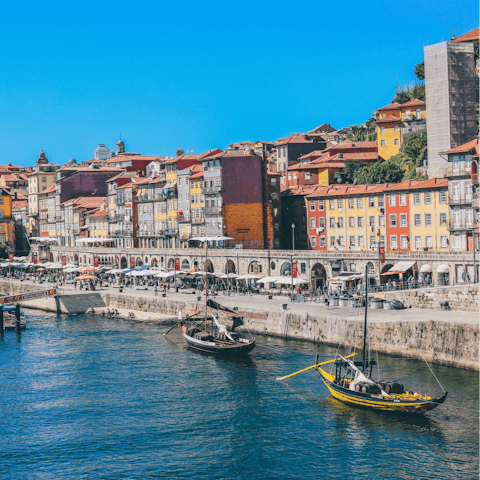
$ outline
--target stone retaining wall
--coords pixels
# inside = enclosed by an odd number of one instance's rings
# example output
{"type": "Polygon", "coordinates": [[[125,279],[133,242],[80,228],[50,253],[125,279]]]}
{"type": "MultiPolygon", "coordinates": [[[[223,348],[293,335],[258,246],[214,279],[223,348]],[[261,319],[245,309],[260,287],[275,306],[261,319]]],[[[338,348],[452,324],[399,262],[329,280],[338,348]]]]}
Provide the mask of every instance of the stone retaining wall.
{"type": "Polygon", "coordinates": [[[384,295],[385,300],[397,299],[414,308],[431,309],[441,309],[440,303],[447,301],[453,310],[474,311],[479,313],[479,290],[478,285],[467,285],[465,286],[424,288],[411,290],[400,290],[376,295],[384,295]]]}

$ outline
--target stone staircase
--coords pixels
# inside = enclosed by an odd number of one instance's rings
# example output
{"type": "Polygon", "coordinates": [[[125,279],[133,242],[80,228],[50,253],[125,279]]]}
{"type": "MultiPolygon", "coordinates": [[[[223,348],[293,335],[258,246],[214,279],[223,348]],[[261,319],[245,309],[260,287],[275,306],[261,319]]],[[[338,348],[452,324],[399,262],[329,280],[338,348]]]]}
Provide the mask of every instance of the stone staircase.
{"type": "Polygon", "coordinates": [[[104,301],[99,293],[92,292],[92,293],[77,294],[71,295],[62,295],[58,296],[62,313],[76,314],[83,313],[90,307],[97,308],[107,307],[104,301]]]}

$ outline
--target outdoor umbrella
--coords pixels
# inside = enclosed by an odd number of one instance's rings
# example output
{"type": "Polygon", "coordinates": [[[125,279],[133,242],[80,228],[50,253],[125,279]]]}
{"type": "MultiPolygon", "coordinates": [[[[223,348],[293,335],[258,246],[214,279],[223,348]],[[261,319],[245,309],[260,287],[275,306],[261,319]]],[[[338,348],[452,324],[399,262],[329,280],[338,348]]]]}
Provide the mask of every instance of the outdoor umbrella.
{"type": "Polygon", "coordinates": [[[77,268],[77,265],[75,264],[69,263],[64,266],[62,267],[65,269],[73,268],[77,268]]]}
{"type": "Polygon", "coordinates": [[[84,274],[74,278],[74,280],[85,280],[94,279],[98,278],[96,276],[84,274]]]}
{"type": "Polygon", "coordinates": [[[81,268],[80,267],[80,272],[84,273],[89,272],[93,272],[95,271],[95,267],[89,266],[81,268]]]}

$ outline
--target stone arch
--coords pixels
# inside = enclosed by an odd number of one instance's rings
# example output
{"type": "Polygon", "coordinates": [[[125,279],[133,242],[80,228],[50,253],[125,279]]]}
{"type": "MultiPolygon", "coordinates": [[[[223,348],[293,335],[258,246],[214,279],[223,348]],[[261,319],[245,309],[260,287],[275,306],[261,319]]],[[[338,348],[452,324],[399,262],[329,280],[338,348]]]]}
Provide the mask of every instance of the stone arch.
{"type": "Polygon", "coordinates": [[[213,264],[211,260],[207,260],[205,263],[205,270],[210,273],[214,273],[214,268],[213,264]]]}
{"type": "Polygon", "coordinates": [[[174,270],[175,268],[175,262],[174,258],[170,258],[168,261],[167,268],[167,270],[174,270]]]}
{"type": "Polygon", "coordinates": [[[283,276],[290,276],[291,274],[291,263],[287,261],[283,263],[280,269],[280,274],[283,276]]]}
{"type": "Polygon", "coordinates": [[[77,254],[75,254],[73,258],[74,258],[74,263],[78,265],[79,258],[77,254]]]}
{"type": "Polygon", "coordinates": [[[120,262],[120,267],[121,269],[125,269],[128,268],[128,264],[127,259],[126,257],[122,256],[120,262]]]}
{"type": "MultiPolygon", "coordinates": [[[[393,264],[387,264],[382,268],[381,273],[382,274],[386,272],[391,268],[393,267],[393,264]]],[[[381,277],[381,283],[387,283],[388,281],[391,277],[386,275],[387,276],[382,276],[381,274],[380,279],[381,277]]]]}
{"type": "Polygon", "coordinates": [[[188,259],[186,258],[184,258],[181,262],[180,269],[183,270],[189,270],[190,268],[190,263],[188,259]]]}
{"type": "Polygon", "coordinates": [[[135,265],[136,267],[140,267],[143,266],[143,262],[141,258],[139,257],[137,257],[135,265]]]}
{"type": "Polygon", "coordinates": [[[357,270],[357,266],[354,262],[350,262],[352,263],[349,263],[347,267],[347,271],[354,272],[358,271],[357,270]]]}
{"type": "Polygon", "coordinates": [[[236,274],[236,268],[235,264],[232,260],[228,260],[225,266],[225,273],[231,273],[236,274]]]}
{"type": "Polygon", "coordinates": [[[263,272],[263,267],[260,261],[251,261],[248,267],[248,274],[255,274],[255,268],[257,271],[256,275],[257,274],[261,275],[263,272]]]}
{"type": "Polygon", "coordinates": [[[150,266],[153,267],[158,267],[158,262],[156,258],[155,257],[151,259],[150,266]]]}
{"type": "Polygon", "coordinates": [[[323,288],[327,283],[327,273],[325,267],[321,264],[320,263],[316,263],[311,269],[312,285],[316,288],[314,289],[320,288],[324,289],[323,288]]]}
{"type": "Polygon", "coordinates": [[[144,264],[149,264],[149,262],[148,257],[145,257],[144,262],[144,264]]]}

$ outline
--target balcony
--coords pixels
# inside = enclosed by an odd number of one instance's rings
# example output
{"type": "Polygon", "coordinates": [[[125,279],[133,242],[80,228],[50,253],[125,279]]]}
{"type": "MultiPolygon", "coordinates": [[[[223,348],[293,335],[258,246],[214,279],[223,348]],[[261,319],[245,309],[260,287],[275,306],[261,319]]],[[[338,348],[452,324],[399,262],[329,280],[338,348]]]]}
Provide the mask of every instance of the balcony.
{"type": "Polygon", "coordinates": [[[221,193],[222,189],[222,187],[220,186],[209,186],[207,187],[202,187],[202,193],[207,194],[212,194],[221,193]]]}
{"type": "Polygon", "coordinates": [[[472,207],[475,209],[479,209],[480,207],[480,195],[478,192],[472,199],[472,207]]]}
{"type": "Polygon", "coordinates": [[[444,176],[448,178],[452,177],[456,177],[471,176],[472,174],[472,168],[471,163],[460,162],[455,164],[451,163],[444,169],[444,176]]]}
{"type": "Polygon", "coordinates": [[[151,237],[156,235],[154,231],[148,231],[142,230],[144,231],[139,231],[138,234],[139,237],[151,237]]]}
{"type": "Polygon", "coordinates": [[[157,194],[142,195],[137,197],[137,201],[140,202],[146,202],[161,201],[165,201],[167,198],[166,194],[162,193],[155,193],[157,194]]]}
{"type": "Polygon", "coordinates": [[[188,214],[177,214],[177,221],[180,223],[186,223],[190,222],[190,215],[188,214]]]}
{"type": "Polygon", "coordinates": [[[469,195],[449,195],[448,202],[449,205],[471,204],[473,200],[473,196],[471,194],[469,195]]]}
{"type": "Polygon", "coordinates": [[[170,236],[174,236],[178,234],[178,228],[168,228],[164,230],[165,234],[165,235],[170,236]]]}
{"type": "Polygon", "coordinates": [[[471,230],[473,227],[473,220],[459,219],[461,220],[456,221],[452,219],[451,219],[449,223],[448,229],[451,231],[458,231],[471,230]]]}
{"type": "Polygon", "coordinates": [[[56,215],[55,213],[55,217],[56,221],[64,221],[64,215],[62,214],[57,213],[56,215]]]}
{"type": "Polygon", "coordinates": [[[190,223],[195,224],[203,224],[205,222],[205,218],[203,217],[199,217],[201,218],[192,218],[192,222],[190,223]]]}
{"type": "Polygon", "coordinates": [[[221,214],[222,210],[222,207],[220,206],[209,207],[205,206],[204,209],[205,214],[211,214],[209,215],[216,214],[221,214]]]}

